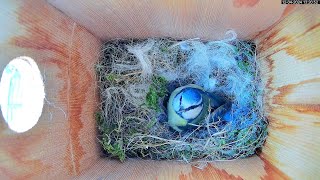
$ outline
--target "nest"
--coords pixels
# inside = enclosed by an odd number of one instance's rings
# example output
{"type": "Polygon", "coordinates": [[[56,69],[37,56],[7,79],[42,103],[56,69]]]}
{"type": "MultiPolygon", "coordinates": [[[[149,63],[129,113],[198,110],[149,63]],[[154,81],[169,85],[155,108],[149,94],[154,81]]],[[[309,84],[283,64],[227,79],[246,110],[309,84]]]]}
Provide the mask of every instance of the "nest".
{"type": "Polygon", "coordinates": [[[232,38],[219,41],[213,41],[203,42],[197,39],[181,41],[168,38],[156,38],[140,40],[134,39],[117,39],[103,43],[100,60],[96,66],[97,76],[99,85],[101,102],[96,117],[99,134],[98,138],[104,151],[108,156],[117,158],[122,161],[131,157],[158,160],[182,160],[187,162],[198,161],[228,160],[247,157],[253,155],[263,144],[267,135],[267,121],[264,115],[263,100],[263,90],[256,61],[255,44],[249,41],[242,41],[235,39],[234,34],[232,38]],[[179,133],[170,128],[167,121],[167,112],[166,105],[171,92],[176,88],[188,84],[197,84],[209,92],[217,91],[221,92],[233,103],[229,113],[228,121],[222,118],[212,122],[206,120],[190,129],[179,133]]]}

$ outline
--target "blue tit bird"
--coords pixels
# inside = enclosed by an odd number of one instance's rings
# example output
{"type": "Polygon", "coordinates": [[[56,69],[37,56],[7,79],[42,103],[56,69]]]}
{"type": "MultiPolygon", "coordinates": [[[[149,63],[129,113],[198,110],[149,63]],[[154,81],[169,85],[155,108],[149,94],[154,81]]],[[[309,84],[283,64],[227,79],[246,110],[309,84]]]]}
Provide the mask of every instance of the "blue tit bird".
{"type": "Polygon", "coordinates": [[[170,96],[167,107],[168,113],[168,122],[171,127],[177,131],[181,132],[181,131],[185,130],[189,127],[189,124],[198,124],[205,120],[206,117],[209,113],[212,108],[215,109],[225,103],[221,98],[213,96],[213,95],[206,92],[199,86],[192,84],[180,87],[174,90],[170,96]]]}

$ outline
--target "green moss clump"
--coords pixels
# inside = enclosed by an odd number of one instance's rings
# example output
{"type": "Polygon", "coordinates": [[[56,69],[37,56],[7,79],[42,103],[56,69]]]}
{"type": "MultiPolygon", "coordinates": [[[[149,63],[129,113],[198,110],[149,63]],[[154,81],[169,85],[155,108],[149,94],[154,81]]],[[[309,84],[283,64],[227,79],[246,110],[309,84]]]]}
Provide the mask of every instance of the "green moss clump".
{"type": "Polygon", "coordinates": [[[122,143],[123,144],[120,140],[120,142],[115,142],[117,143],[112,144],[109,142],[108,142],[106,138],[102,138],[102,141],[100,142],[102,145],[103,149],[109,153],[110,155],[111,153],[111,157],[114,157],[119,158],[119,159],[122,163],[125,159],[125,153],[122,147],[122,143]]]}
{"type": "Polygon", "coordinates": [[[154,126],[157,121],[157,119],[153,118],[155,119],[153,119],[150,121],[149,122],[146,127],[148,128],[146,129],[149,129],[154,126]]]}
{"type": "Polygon", "coordinates": [[[102,145],[102,148],[113,157],[115,157],[119,159],[120,161],[124,161],[125,157],[125,152],[122,147],[122,143],[123,144],[121,140],[119,140],[116,142],[112,143],[112,142],[108,136],[113,130],[114,128],[111,129],[106,123],[104,120],[102,112],[96,112],[95,114],[95,118],[97,122],[99,132],[103,135],[102,136],[99,140],[102,145]]]}
{"type": "Polygon", "coordinates": [[[158,111],[160,111],[159,102],[160,98],[168,94],[166,86],[167,85],[167,81],[164,77],[158,76],[153,76],[152,79],[152,83],[149,88],[149,90],[146,96],[146,104],[148,108],[158,111]]]}
{"type": "Polygon", "coordinates": [[[104,131],[105,127],[105,124],[103,118],[102,112],[96,112],[95,114],[95,118],[98,126],[98,130],[101,132],[104,131]]]}
{"type": "Polygon", "coordinates": [[[108,73],[110,74],[107,74],[105,78],[106,78],[107,81],[111,84],[112,84],[116,83],[118,76],[119,75],[112,73],[108,73]]]}
{"type": "Polygon", "coordinates": [[[113,81],[116,79],[116,75],[111,73],[107,75],[106,78],[107,80],[112,82],[113,81]]]}
{"type": "Polygon", "coordinates": [[[239,61],[237,62],[239,67],[242,71],[249,72],[250,72],[250,64],[248,62],[244,61],[239,61]]]}

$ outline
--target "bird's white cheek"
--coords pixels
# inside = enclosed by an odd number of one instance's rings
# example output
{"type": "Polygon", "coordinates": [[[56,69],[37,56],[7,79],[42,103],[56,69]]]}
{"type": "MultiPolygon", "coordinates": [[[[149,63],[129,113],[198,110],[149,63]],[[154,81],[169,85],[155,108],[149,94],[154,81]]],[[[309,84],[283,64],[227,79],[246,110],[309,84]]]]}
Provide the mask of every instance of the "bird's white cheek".
{"type": "Polygon", "coordinates": [[[201,105],[197,107],[188,111],[184,112],[181,114],[184,119],[186,119],[191,120],[196,118],[201,112],[203,108],[203,105],[201,105]]]}

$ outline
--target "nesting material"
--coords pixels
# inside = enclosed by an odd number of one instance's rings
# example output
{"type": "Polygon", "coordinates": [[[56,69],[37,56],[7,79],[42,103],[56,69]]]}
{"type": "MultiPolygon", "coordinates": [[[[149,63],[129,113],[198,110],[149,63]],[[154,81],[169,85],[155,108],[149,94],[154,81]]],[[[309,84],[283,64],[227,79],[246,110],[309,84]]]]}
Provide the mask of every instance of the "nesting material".
{"type": "Polygon", "coordinates": [[[96,67],[101,99],[100,110],[96,115],[99,133],[99,140],[105,153],[109,156],[123,160],[134,157],[158,160],[183,160],[187,162],[196,161],[228,160],[247,157],[254,154],[263,144],[267,135],[267,122],[263,110],[263,91],[256,60],[255,43],[237,40],[235,33],[231,31],[231,37],[225,40],[204,42],[196,39],[181,41],[168,38],[155,38],[143,40],[123,39],[112,40],[104,43],[101,53],[101,58],[96,67]],[[205,120],[195,127],[180,133],[169,127],[167,120],[167,103],[171,92],[176,88],[188,84],[197,84],[210,93],[219,93],[230,101],[232,105],[229,111],[215,121],[205,120]]]}

